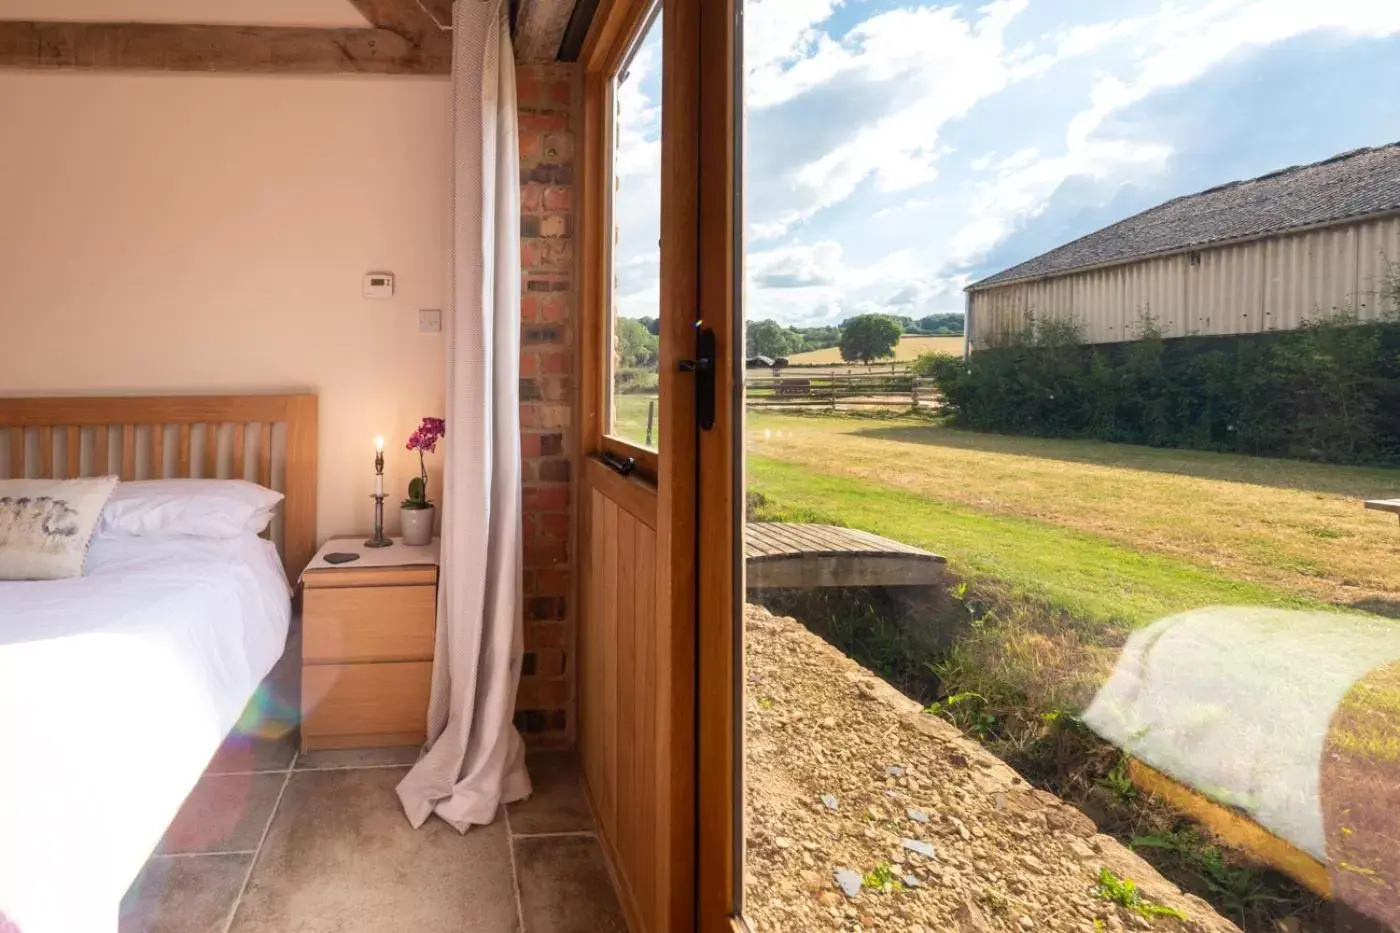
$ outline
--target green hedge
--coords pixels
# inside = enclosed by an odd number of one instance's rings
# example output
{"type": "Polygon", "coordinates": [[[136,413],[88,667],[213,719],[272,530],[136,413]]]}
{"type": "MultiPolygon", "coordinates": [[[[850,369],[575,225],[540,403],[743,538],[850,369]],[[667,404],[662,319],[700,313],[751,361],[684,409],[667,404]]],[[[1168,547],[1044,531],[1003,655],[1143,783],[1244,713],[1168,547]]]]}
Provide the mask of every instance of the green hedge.
{"type": "Polygon", "coordinates": [[[1117,442],[1352,463],[1400,463],[1400,322],[1362,324],[1345,311],[1295,330],[1237,336],[1164,339],[1149,317],[1140,324],[1141,339],[1123,344],[1084,345],[1075,327],[1055,319],[1027,319],[1026,328],[997,346],[974,352],[969,359],[927,356],[915,362],[915,370],[935,380],[953,424],[977,430],[1044,436],[1093,438],[1117,442]]]}

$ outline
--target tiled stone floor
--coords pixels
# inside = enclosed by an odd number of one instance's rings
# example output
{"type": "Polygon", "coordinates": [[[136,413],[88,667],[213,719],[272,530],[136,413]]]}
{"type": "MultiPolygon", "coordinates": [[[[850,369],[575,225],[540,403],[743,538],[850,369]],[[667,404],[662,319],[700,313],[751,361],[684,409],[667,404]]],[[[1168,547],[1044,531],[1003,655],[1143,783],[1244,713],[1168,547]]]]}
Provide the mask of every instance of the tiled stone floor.
{"type": "MultiPolygon", "coordinates": [[[[278,725],[276,712],[245,718],[245,726],[258,735],[234,734],[213,761],[123,902],[120,929],[122,933],[377,933],[400,930],[431,933],[617,933],[625,930],[585,800],[575,759],[571,752],[533,752],[529,759],[534,796],[505,809],[495,823],[460,835],[435,817],[415,832],[404,819],[394,788],[415,756],[413,749],[297,753],[294,724],[278,725]]],[[[293,697],[276,689],[279,672],[273,672],[262,706],[269,710],[296,709],[293,697]]]]}

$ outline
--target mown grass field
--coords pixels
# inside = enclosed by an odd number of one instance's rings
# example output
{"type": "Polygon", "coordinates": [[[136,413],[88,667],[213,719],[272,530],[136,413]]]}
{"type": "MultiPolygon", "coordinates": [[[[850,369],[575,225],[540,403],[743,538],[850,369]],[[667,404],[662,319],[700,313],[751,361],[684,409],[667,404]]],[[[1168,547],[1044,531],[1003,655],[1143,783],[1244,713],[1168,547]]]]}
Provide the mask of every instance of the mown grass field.
{"type": "Polygon", "coordinates": [[[1362,499],[1400,494],[1400,471],[1076,441],[977,434],[916,420],[782,415],[750,412],[747,444],[754,487],[764,492],[770,487],[781,499],[879,524],[889,536],[926,546],[964,564],[1020,584],[1053,588],[1074,605],[1145,620],[1164,607],[1192,607],[1218,600],[1219,581],[1251,586],[1259,599],[1295,599],[1340,604],[1400,617],[1400,531],[1393,516],[1364,510],[1362,499]],[[1171,580],[1189,578],[1203,582],[1185,590],[1171,580]],[[965,539],[960,528],[978,529],[965,539]]]}
{"type": "MultiPolygon", "coordinates": [[[[963,337],[959,336],[948,337],[930,336],[902,336],[895,349],[895,360],[901,362],[911,361],[925,353],[946,353],[960,356],[963,352],[963,337]]],[[[790,364],[839,364],[843,362],[838,347],[824,349],[795,354],[788,358],[790,364]]]]}
{"type": "Polygon", "coordinates": [[[1179,611],[1207,605],[1248,603],[1302,607],[1310,605],[1305,598],[1230,577],[1206,566],[1160,554],[1147,553],[1091,533],[1019,517],[991,514],[973,507],[898,488],[893,484],[828,472],[773,457],[751,456],[747,462],[750,486],[778,504],[786,519],[857,527],[944,555],[959,571],[985,575],[1029,595],[1041,598],[1081,620],[1124,630],[1179,611]]]}

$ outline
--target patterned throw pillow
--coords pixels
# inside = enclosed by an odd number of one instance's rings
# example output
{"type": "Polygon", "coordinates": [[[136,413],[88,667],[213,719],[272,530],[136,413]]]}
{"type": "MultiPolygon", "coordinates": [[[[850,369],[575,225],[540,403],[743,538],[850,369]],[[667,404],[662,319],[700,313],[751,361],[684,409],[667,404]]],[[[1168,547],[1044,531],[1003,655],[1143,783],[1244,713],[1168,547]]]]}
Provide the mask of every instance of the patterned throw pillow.
{"type": "Polygon", "coordinates": [[[88,544],[103,508],[118,481],[114,475],[89,479],[59,480],[20,479],[0,481],[0,580],[43,580],[82,576],[88,544]]]}

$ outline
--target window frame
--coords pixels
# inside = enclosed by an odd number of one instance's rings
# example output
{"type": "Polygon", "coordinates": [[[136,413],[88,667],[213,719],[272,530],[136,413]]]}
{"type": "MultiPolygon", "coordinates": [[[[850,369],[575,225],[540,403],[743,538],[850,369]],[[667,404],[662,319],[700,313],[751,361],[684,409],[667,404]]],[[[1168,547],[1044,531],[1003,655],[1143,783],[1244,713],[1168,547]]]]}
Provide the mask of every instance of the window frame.
{"type": "Polygon", "coordinates": [[[583,145],[581,151],[579,234],[581,243],[580,290],[582,410],[580,436],[585,456],[598,457],[605,454],[621,459],[633,458],[636,476],[655,485],[659,475],[659,449],[651,449],[608,432],[613,383],[613,161],[616,127],[615,77],[624,66],[663,6],[663,0],[617,0],[598,10],[599,17],[579,57],[583,67],[583,145]]]}

